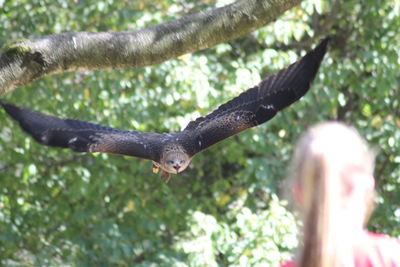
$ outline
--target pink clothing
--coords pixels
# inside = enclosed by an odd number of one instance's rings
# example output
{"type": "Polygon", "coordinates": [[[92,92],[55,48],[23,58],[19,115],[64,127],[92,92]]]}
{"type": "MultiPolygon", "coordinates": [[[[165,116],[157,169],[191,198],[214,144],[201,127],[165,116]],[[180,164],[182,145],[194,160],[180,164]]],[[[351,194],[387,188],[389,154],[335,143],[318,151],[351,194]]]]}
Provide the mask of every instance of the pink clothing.
{"type": "MultiPolygon", "coordinates": [[[[366,242],[364,242],[356,247],[354,252],[355,254],[355,258],[354,267],[400,267],[400,240],[398,240],[382,234],[368,233],[368,237],[366,242]]],[[[296,267],[296,263],[292,260],[281,264],[281,267],[296,267]]]]}

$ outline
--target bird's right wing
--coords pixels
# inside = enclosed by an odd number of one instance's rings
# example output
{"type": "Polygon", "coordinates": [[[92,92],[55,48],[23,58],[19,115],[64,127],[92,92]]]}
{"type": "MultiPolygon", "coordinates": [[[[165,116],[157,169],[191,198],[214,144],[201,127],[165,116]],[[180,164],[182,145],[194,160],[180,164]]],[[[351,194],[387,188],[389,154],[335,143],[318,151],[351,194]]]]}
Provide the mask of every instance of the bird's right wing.
{"type": "Polygon", "coordinates": [[[28,110],[11,104],[0,103],[1,105],[10,116],[19,123],[22,129],[29,134],[38,142],[44,145],[57,147],[68,148],[78,152],[101,152],[125,155],[148,159],[158,161],[159,153],[163,134],[151,133],[143,133],[135,131],[131,131],[119,130],[80,120],[72,119],[63,119],[33,111],[28,110]]]}

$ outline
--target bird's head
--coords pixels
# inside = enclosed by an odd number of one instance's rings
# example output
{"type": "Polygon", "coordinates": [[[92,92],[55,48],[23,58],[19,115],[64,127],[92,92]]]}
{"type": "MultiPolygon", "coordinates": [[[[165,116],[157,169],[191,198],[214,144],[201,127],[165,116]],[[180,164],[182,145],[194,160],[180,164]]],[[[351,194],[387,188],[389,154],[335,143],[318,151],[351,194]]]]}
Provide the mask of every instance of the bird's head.
{"type": "Polygon", "coordinates": [[[191,160],[191,158],[185,153],[178,151],[170,151],[165,153],[163,158],[161,161],[161,168],[165,170],[166,172],[176,174],[181,172],[186,169],[189,164],[191,160]]]}

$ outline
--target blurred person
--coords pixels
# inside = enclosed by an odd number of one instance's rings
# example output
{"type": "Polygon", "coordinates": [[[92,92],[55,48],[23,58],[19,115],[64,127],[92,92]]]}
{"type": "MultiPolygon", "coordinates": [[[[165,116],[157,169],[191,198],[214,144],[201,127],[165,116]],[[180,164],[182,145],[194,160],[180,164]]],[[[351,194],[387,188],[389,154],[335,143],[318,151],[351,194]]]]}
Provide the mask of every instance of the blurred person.
{"type": "Polygon", "coordinates": [[[294,259],[281,265],[283,267],[317,267],[352,266],[356,267],[365,266],[400,266],[400,241],[382,234],[369,233],[366,229],[366,224],[373,210],[373,203],[375,182],[373,177],[374,161],[374,156],[363,139],[354,129],[340,122],[329,122],[319,124],[311,128],[302,136],[297,145],[291,167],[291,177],[293,193],[297,203],[303,224],[301,242],[294,259]]]}

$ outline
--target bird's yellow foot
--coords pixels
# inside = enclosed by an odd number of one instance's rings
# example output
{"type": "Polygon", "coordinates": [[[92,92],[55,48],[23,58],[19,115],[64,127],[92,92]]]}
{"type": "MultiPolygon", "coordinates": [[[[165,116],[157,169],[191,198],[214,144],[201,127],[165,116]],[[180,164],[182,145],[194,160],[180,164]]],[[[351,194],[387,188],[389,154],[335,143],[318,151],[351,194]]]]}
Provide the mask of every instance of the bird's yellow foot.
{"type": "Polygon", "coordinates": [[[153,172],[153,173],[157,174],[159,171],[159,167],[158,167],[153,164],[153,170],[152,168],[153,172]]]}

